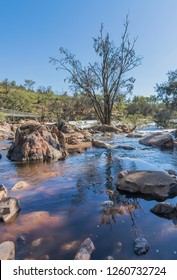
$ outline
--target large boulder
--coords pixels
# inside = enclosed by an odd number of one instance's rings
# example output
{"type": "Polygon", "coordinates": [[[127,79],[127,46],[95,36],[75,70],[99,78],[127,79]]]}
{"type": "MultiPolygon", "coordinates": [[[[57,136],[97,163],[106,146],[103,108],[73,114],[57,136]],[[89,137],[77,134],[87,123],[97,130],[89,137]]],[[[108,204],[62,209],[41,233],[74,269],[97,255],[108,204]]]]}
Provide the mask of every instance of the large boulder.
{"type": "Polygon", "coordinates": [[[171,134],[163,134],[160,132],[156,133],[154,133],[143,138],[139,140],[139,143],[142,144],[149,146],[161,147],[159,148],[163,149],[173,149],[174,147],[174,142],[173,138],[171,134]]]}
{"type": "Polygon", "coordinates": [[[58,140],[53,137],[51,133],[47,128],[47,127],[37,122],[33,121],[29,121],[17,128],[15,136],[15,141],[10,148],[7,155],[8,158],[13,161],[30,161],[43,160],[56,159],[56,160],[65,158],[64,157],[63,151],[60,147],[58,140]]]}
{"type": "Polygon", "coordinates": [[[164,172],[158,171],[147,171],[141,170],[139,171],[131,171],[125,172],[124,177],[123,176],[119,176],[119,177],[123,177],[118,182],[118,189],[126,192],[140,194],[150,199],[154,199],[162,201],[168,198],[177,196],[177,180],[173,178],[168,174],[164,172]]]}
{"type": "Polygon", "coordinates": [[[3,199],[0,201],[0,220],[4,222],[8,222],[12,220],[17,215],[21,208],[18,199],[12,197],[8,197],[3,199]]]}

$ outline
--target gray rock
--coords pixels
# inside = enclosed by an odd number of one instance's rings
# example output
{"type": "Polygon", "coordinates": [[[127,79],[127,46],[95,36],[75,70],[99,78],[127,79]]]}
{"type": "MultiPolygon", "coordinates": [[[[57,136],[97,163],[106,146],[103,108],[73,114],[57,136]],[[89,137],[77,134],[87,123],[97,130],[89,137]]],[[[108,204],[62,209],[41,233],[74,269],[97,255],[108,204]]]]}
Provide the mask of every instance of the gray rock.
{"type": "Polygon", "coordinates": [[[89,238],[87,238],[81,245],[79,249],[76,254],[74,259],[77,260],[90,260],[91,255],[95,249],[95,247],[91,239],[89,238]]]}
{"type": "Polygon", "coordinates": [[[157,203],[154,207],[150,209],[151,212],[157,215],[162,215],[162,216],[166,215],[168,216],[170,214],[174,213],[176,211],[176,207],[173,205],[169,203],[164,203],[164,202],[162,203],[157,203]]]}
{"type": "Polygon", "coordinates": [[[163,134],[160,132],[156,133],[154,133],[139,140],[139,143],[142,144],[149,146],[153,146],[160,147],[162,149],[173,149],[174,147],[174,141],[172,135],[168,134],[163,134]]]}
{"type": "Polygon", "coordinates": [[[129,173],[119,180],[118,185],[118,189],[132,193],[138,193],[144,196],[144,197],[148,195],[149,198],[158,200],[162,201],[166,199],[171,197],[175,197],[177,194],[177,180],[173,178],[168,174],[164,172],[158,171],[144,171],[140,170],[142,171],[129,171],[129,173]]]}
{"type": "Polygon", "coordinates": [[[7,241],[0,244],[0,260],[14,260],[15,258],[15,246],[14,242],[10,241],[7,241]]]}
{"type": "Polygon", "coordinates": [[[149,249],[149,245],[146,239],[141,237],[140,237],[136,239],[134,245],[134,250],[137,255],[142,255],[146,253],[149,249]]]}
{"type": "Polygon", "coordinates": [[[0,220],[4,222],[8,222],[12,220],[14,217],[20,210],[21,209],[19,201],[15,198],[11,197],[7,197],[0,201],[0,220]]]}
{"type": "Polygon", "coordinates": [[[6,188],[3,184],[0,184],[0,202],[3,198],[7,197],[8,192],[6,188]]]}

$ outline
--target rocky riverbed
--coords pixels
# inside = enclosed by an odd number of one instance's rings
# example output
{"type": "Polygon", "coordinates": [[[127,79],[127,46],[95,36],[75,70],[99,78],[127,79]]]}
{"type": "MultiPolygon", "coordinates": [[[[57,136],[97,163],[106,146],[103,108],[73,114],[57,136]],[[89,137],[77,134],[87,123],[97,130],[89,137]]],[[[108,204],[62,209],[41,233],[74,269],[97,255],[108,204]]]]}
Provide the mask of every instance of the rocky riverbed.
{"type": "Polygon", "coordinates": [[[1,138],[0,147],[0,185],[1,196],[0,209],[1,220],[0,229],[0,258],[13,259],[177,259],[177,225],[176,195],[177,153],[174,135],[170,133],[161,131],[163,135],[160,142],[160,134],[156,135],[156,144],[142,143],[143,137],[149,135],[149,131],[135,133],[129,137],[127,128],[102,128],[96,127],[89,130],[76,129],[72,126],[62,125],[47,129],[40,124],[30,127],[23,124],[18,133],[18,137],[12,147],[11,140],[1,138]],[[44,159],[37,161],[33,160],[38,148],[39,154],[46,156],[51,146],[52,151],[47,155],[53,155],[54,149],[62,153],[66,152],[64,159],[55,158],[51,161],[44,159]],[[147,193],[148,183],[151,188],[158,178],[165,176],[159,186],[163,195],[163,202],[159,201],[159,193],[152,197],[147,193]],[[11,145],[11,150],[16,149],[21,153],[23,161],[19,159],[11,161],[6,156],[11,145]],[[138,187],[139,182],[142,187],[134,192],[130,188],[122,190],[126,184],[138,187]],[[149,174],[153,173],[160,177],[151,179],[149,174]],[[28,152],[24,152],[23,143],[28,152]],[[11,212],[13,220],[8,217],[11,212]],[[145,177],[143,182],[142,171],[145,177]],[[27,160],[23,160],[25,155],[27,160]]]}

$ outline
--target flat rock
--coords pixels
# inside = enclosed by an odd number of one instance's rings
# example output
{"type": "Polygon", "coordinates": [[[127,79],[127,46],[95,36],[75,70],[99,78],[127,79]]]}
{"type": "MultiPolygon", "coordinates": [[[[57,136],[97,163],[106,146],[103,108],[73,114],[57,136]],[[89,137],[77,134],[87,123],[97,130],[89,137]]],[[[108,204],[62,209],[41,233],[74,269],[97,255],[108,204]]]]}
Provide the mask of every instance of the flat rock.
{"type": "Polygon", "coordinates": [[[138,193],[145,196],[148,195],[149,198],[158,200],[162,201],[166,199],[171,197],[175,197],[177,194],[177,180],[173,178],[168,174],[164,172],[158,171],[147,171],[141,170],[139,171],[129,171],[128,174],[118,181],[118,189],[124,191],[131,193],[138,193]]]}
{"type": "Polygon", "coordinates": [[[163,134],[160,132],[156,132],[158,133],[152,133],[152,134],[145,137],[139,140],[139,143],[142,144],[149,146],[161,147],[159,148],[163,149],[173,149],[174,147],[174,142],[173,138],[171,134],[163,134]]]}
{"type": "Polygon", "coordinates": [[[95,249],[95,247],[91,239],[90,238],[86,238],[88,239],[85,239],[83,243],[81,245],[79,249],[76,254],[74,259],[77,260],[90,260],[91,255],[95,249]]]}
{"type": "Polygon", "coordinates": [[[0,201],[0,220],[4,222],[8,222],[12,220],[15,215],[19,212],[21,208],[18,199],[12,197],[8,197],[3,199],[0,201]]]}
{"type": "Polygon", "coordinates": [[[14,242],[10,241],[7,241],[0,244],[0,260],[14,260],[15,258],[15,246],[14,242]]]}

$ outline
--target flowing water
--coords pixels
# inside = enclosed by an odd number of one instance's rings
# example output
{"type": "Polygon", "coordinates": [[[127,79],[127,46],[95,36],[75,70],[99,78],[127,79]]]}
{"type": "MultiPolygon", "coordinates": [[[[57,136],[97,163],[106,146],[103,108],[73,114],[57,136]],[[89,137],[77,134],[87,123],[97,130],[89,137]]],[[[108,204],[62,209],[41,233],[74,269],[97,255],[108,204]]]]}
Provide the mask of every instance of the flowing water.
{"type": "MultiPolygon", "coordinates": [[[[0,152],[2,156],[0,163],[0,182],[8,188],[9,196],[18,198],[21,205],[21,211],[16,220],[8,224],[0,223],[0,242],[7,240],[14,240],[16,247],[16,259],[73,259],[77,250],[82,242],[89,236],[96,247],[91,259],[106,259],[108,255],[116,259],[177,259],[177,226],[173,221],[156,216],[149,210],[157,203],[154,199],[150,201],[140,198],[128,197],[118,192],[116,186],[118,173],[123,169],[140,170],[165,170],[172,169],[177,171],[177,151],[162,151],[157,148],[147,147],[139,144],[137,138],[128,138],[124,135],[116,135],[108,141],[114,145],[129,145],[137,148],[133,150],[127,150],[115,148],[109,150],[94,148],[88,149],[85,153],[68,157],[65,161],[61,161],[49,163],[23,164],[10,162],[6,157],[6,151],[1,148],[8,143],[0,142],[0,152]],[[141,236],[147,238],[150,248],[146,255],[136,256],[133,246],[135,238],[141,236]],[[28,182],[30,186],[27,190],[11,191],[12,185],[21,180],[28,182]],[[102,203],[111,199],[117,208],[102,205],[102,203]],[[33,211],[43,211],[40,218],[34,218],[33,211]],[[117,246],[121,242],[123,246],[117,246]]],[[[177,197],[166,201],[173,204],[177,204],[177,197]]]]}

